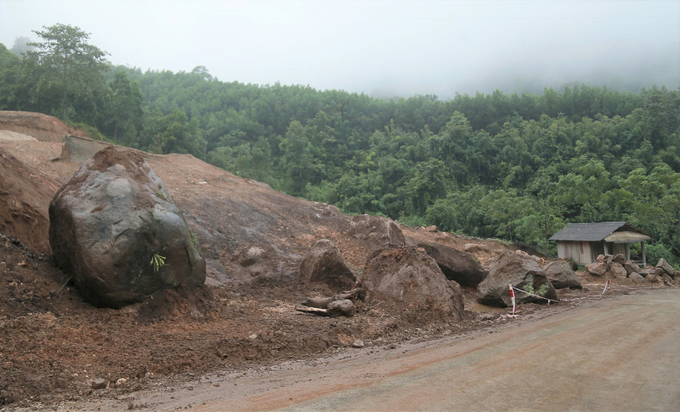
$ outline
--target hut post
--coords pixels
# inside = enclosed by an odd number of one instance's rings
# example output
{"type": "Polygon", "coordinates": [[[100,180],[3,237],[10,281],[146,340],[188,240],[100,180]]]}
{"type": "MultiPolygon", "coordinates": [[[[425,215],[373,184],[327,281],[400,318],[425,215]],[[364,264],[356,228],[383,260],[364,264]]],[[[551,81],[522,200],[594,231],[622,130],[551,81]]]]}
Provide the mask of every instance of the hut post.
{"type": "Polygon", "coordinates": [[[642,240],[641,245],[642,259],[643,267],[646,267],[646,263],[645,246],[645,242],[643,241],[642,240]]]}

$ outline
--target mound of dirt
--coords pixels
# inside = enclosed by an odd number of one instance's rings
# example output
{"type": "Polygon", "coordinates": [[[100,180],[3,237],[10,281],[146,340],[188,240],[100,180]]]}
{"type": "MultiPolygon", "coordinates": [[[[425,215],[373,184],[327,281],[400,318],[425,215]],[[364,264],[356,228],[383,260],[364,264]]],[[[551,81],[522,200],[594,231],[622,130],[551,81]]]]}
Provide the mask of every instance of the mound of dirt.
{"type": "Polygon", "coordinates": [[[31,141],[38,140],[32,137],[21,133],[19,133],[6,130],[0,130],[0,140],[17,141],[31,141]]]}
{"type": "Polygon", "coordinates": [[[16,111],[0,111],[0,130],[6,130],[19,133],[33,137],[38,140],[46,142],[54,142],[61,143],[64,136],[71,134],[85,137],[89,137],[83,130],[67,125],[55,117],[39,113],[16,111]]]}
{"type": "Polygon", "coordinates": [[[20,161],[5,149],[0,147],[0,232],[16,237],[33,251],[44,254],[50,254],[50,248],[47,233],[49,227],[48,206],[59,185],[56,181],[20,161]]]}
{"type": "Polygon", "coordinates": [[[83,165],[57,193],[50,205],[50,241],[57,266],[71,276],[84,298],[93,305],[117,308],[140,301],[158,291],[167,288],[193,288],[205,282],[205,263],[194,246],[184,218],[177,208],[162,181],[137,153],[117,150],[109,146],[83,165]]]}
{"type": "Polygon", "coordinates": [[[424,317],[435,316],[443,316],[461,319],[463,311],[463,297],[459,286],[456,282],[447,280],[434,259],[413,247],[383,250],[374,252],[368,259],[361,283],[366,291],[366,301],[371,302],[379,302],[384,301],[398,306],[399,310],[415,312],[424,317]]]}

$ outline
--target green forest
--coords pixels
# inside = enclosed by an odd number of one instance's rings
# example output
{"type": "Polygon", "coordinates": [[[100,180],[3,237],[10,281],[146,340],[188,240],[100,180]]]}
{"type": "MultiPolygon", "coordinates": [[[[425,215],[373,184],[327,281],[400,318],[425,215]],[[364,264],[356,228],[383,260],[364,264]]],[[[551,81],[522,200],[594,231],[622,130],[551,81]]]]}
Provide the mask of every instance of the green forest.
{"type": "Polygon", "coordinates": [[[335,205],[348,214],[380,214],[410,225],[435,225],[441,230],[472,236],[497,238],[530,245],[545,253],[555,253],[555,245],[546,240],[570,222],[626,221],[649,232],[653,239],[646,252],[651,262],[661,257],[680,265],[680,90],[657,86],[634,93],[581,85],[555,90],[547,87],[540,95],[506,94],[498,90],[490,94],[460,95],[444,101],[431,94],[385,100],[338,90],[317,90],[305,85],[261,85],[220,81],[201,65],[189,72],[147,71],[110,64],[105,52],[88,43],[88,34],[73,26],[55,25],[34,33],[41,39],[19,51],[0,45],[0,109],[44,112],[85,128],[94,137],[156,153],[188,153],[242,177],[255,179],[291,195],[335,205]]]}

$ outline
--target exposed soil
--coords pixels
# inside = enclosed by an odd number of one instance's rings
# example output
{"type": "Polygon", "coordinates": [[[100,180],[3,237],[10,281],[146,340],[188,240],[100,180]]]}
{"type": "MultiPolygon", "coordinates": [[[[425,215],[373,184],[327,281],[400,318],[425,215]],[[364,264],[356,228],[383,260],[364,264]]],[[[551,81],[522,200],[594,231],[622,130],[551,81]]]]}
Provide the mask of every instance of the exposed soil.
{"type": "MultiPolygon", "coordinates": [[[[95,308],[85,303],[63,274],[54,267],[47,251],[38,246],[46,244],[47,226],[35,224],[35,233],[8,226],[0,237],[0,404],[44,406],[58,401],[118,396],[171,381],[192,379],[210,371],[239,370],[291,360],[309,359],[350,347],[357,339],[369,344],[391,345],[412,338],[425,339],[477,329],[488,323],[470,312],[460,322],[438,316],[410,318],[388,304],[357,302],[357,314],[351,318],[327,318],[296,312],[294,307],[307,297],[333,295],[326,285],[302,283],[298,278],[298,265],[313,242],[325,238],[333,241],[359,279],[372,246],[369,240],[349,234],[351,219],[330,205],[293,198],[252,180],[239,178],[189,155],[143,156],[163,181],[197,237],[201,254],[207,259],[208,277],[205,287],[193,293],[161,292],[144,302],[118,310],[95,308]],[[264,258],[243,267],[243,252],[253,245],[265,250],[264,258]],[[92,390],[91,383],[96,378],[105,378],[107,389],[92,390]],[[127,381],[115,386],[121,377],[127,381]]],[[[48,142],[0,140],[0,146],[19,159],[0,158],[0,166],[22,171],[13,180],[21,190],[35,186],[35,210],[44,210],[59,186],[80,166],[76,163],[57,161],[62,145],[48,142]]],[[[483,263],[509,247],[501,243],[402,227],[409,246],[421,241],[441,243],[462,250],[466,243],[483,243],[489,249],[474,254],[483,263]]],[[[601,283],[576,291],[560,291],[559,298],[576,299],[601,293],[601,283]]],[[[485,308],[475,303],[475,289],[463,289],[466,310],[497,313],[496,309],[485,308]]],[[[545,305],[528,304],[521,307],[524,314],[546,309],[545,305]]],[[[627,288],[614,286],[614,293],[625,292],[627,288]]],[[[16,184],[10,195],[16,196],[16,184]]],[[[0,214],[7,210],[3,204],[0,214]]]]}
{"type": "Polygon", "coordinates": [[[11,131],[31,136],[41,141],[61,143],[64,136],[68,134],[89,137],[84,131],[78,128],[67,125],[55,117],[46,115],[41,113],[16,111],[0,111],[0,130],[11,131]]]}

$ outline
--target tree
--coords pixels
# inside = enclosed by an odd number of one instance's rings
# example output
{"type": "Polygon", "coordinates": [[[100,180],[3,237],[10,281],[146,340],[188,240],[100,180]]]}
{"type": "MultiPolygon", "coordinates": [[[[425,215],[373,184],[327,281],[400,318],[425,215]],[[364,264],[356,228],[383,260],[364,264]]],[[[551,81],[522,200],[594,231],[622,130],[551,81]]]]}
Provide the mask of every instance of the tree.
{"type": "Polygon", "coordinates": [[[141,128],[143,113],[143,97],[138,84],[129,80],[125,72],[119,71],[114,74],[114,79],[111,85],[112,94],[109,106],[109,117],[110,127],[113,128],[113,139],[119,142],[119,136],[124,138],[127,143],[130,139],[136,137],[136,132],[141,128]]]}
{"type": "Polygon", "coordinates": [[[35,47],[34,51],[24,53],[36,66],[39,71],[38,92],[42,89],[60,89],[62,94],[61,115],[62,120],[66,121],[69,95],[92,95],[94,91],[106,87],[106,83],[102,75],[109,67],[105,57],[107,53],[94,46],[87,43],[90,35],[77,27],[63,24],[57,24],[48,27],[44,26],[42,31],[33,31],[43,40],[42,42],[28,43],[28,46],[35,47]]]}
{"type": "Polygon", "coordinates": [[[35,47],[31,46],[31,39],[27,37],[22,36],[16,38],[13,47],[9,50],[13,53],[21,57],[23,53],[34,51],[35,47]]]}

